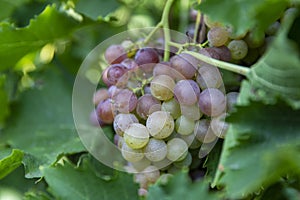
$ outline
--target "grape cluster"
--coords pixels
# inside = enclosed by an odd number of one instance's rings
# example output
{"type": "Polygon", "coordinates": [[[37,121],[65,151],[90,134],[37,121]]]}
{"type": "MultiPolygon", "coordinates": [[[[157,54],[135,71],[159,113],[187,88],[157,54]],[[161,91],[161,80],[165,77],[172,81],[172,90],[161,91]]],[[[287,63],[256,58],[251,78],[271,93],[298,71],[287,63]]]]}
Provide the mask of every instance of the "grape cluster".
{"type": "Polygon", "coordinates": [[[275,35],[279,29],[281,25],[280,20],[275,21],[264,31],[253,29],[255,30],[249,30],[247,33],[236,35],[231,27],[225,26],[218,22],[213,22],[208,16],[204,16],[204,23],[208,31],[206,37],[209,43],[209,47],[219,47],[228,48],[231,54],[231,62],[240,63],[249,66],[255,63],[258,59],[264,52],[266,48],[273,40],[275,35]]]}
{"type": "MultiPolygon", "coordinates": [[[[107,48],[104,56],[109,65],[103,72],[102,80],[108,88],[101,88],[96,91],[93,98],[95,109],[91,118],[95,124],[106,125],[112,125],[115,132],[114,142],[121,151],[123,157],[128,163],[127,170],[135,173],[135,181],[140,184],[140,195],[146,194],[148,185],[155,182],[159,178],[163,180],[168,177],[174,172],[184,167],[198,166],[200,159],[209,152],[204,153],[199,150],[202,144],[214,144],[218,138],[224,138],[227,128],[225,120],[227,110],[232,110],[237,98],[237,92],[225,93],[222,77],[218,68],[203,62],[186,53],[181,53],[171,56],[168,62],[162,61],[162,51],[152,47],[145,47],[129,51],[124,45],[116,44],[107,48]]],[[[221,46],[200,49],[199,53],[218,59],[227,61],[231,59],[231,54],[227,47],[221,46]]]]}

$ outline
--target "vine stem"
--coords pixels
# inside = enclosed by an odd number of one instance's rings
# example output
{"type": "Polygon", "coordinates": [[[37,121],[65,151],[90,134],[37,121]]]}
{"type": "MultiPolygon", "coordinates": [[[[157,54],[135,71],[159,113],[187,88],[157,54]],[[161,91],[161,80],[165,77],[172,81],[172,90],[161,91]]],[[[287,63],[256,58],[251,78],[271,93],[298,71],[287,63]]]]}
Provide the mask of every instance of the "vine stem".
{"type": "Polygon", "coordinates": [[[183,52],[189,54],[198,59],[212,65],[217,67],[223,69],[230,71],[246,76],[250,71],[251,70],[247,67],[242,66],[230,63],[229,63],[222,61],[214,59],[198,53],[190,51],[185,51],[183,52]]]}
{"type": "Polygon", "coordinates": [[[170,52],[169,42],[171,41],[170,31],[169,26],[169,15],[171,6],[174,1],[175,0],[167,0],[167,1],[164,8],[161,20],[162,25],[164,29],[164,38],[165,42],[164,47],[164,61],[168,61],[169,60],[170,52]]]}
{"type": "Polygon", "coordinates": [[[161,20],[155,27],[147,36],[143,41],[144,44],[147,44],[151,38],[156,32],[157,30],[163,26],[163,24],[161,20]]]}

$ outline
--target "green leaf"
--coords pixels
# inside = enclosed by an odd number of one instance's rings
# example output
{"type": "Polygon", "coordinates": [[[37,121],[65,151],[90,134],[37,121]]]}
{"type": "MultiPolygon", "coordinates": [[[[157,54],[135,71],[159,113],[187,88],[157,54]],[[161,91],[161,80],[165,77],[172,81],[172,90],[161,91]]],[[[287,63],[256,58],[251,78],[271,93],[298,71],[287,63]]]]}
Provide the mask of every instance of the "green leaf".
{"type": "Polygon", "coordinates": [[[5,90],[5,86],[6,76],[2,74],[0,74],[0,103],[1,107],[0,112],[0,130],[4,125],[5,120],[8,116],[10,111],[9,108],[9,101],[7,93],[5,90]]]}
{"type": "Polygon", "coordinates": [[[77,11],[94,20],[98,20],[100,18],[104,17],[118,8],[121,5],[115,0],[106,1],[108,0],[79,0],[76,4],[76,11],[77,11]]]}
{"type": "Polygon", "coordinates": [[[64,165],[59,165],[41,169],[42,170],[44,177],[49,186],[49,191],[58,199],[70,200],[103,199],[103,200],[120,199],[131,200],[138,199],[137,193],[138,189],[137,185],[133,181],[133,177],[130,175],[119,171],[115,178],[108,181],[101,178],[97,177],[88,163],[84,161],[83,165],[78,168],[73,167],[73,166],[66,162],[64,165]]]}
{"type": "Polygon", "coordinates": [[[282,176],[300,174],[300,110],[294,110],[283,102],[278,102],[274,105],[266,105],[262,103],[252,102],[247,106],[237,106],[237,112],[233,113],[227,120],[231,124],[226,136],[217,173],[213,185],[224,186],[227,194],[230,198],[243,198],[252,193],[259,191],[261,187],[266,187],[278,181],[282,176]]]}
{"type": "Polygon", "coordinates": [[[10,155],[3,157],[3,152],[0,152],[0,159],[1,157],[0,164],[0,179],[2,179],[14,170],[19,167],[22,163],[23,156],[23,152],[19,150],[15,149],[13,149],[10,155]]]}
{"type": "Polygon", "coordinates": [[[0,0],[0,6],[1,10],[0,15],[0,21],[4,20],[6,18],[10,17],[10,16],[13,12],[14,10],[20,6],[21,6],[29,1],[30,0],[18,0],[10,1],[4,0],[0,0]]]}
{"type": "Polygon", "coordinates": [[[204,0],[198,8],[203,12],[209,16],[212,20],[232,25],[237,35],[240,35],[245,33],[249,30],[254,28],[258,31],[264,31],[268,26],[279,18],[288,5],[289,1],[287,0],[250,0],[232,0],[228,1],[220,0],[204,0]]]}
{"type": "Polygon", "coordinates": [[[276,97],[272,99],[274,99],[278,96],[285,100],[292,106],[295,108],[300,108],[300,83],[299,79],[300,75],[300,64],[299,49],[297,49],[294,41],[288,38],[288,34],[294,18],[292,18],[284,24],[283,23],[283,28],[264,56],[253,66],[250,72],[247,76],[250,81],[252,87],[254,92],[258,94],[257,96],[261,96],[262,101],[265,98],[276,97]]]}
{"type": "Polygon", "coordinates": [[[66,78],[61,73],[55,66],[50,66],[52,67],[43,73],[39,73],[39,80],[36,81],[36,88],[24,93],[20,97],[21,101],[12,107],[12,111],[14,116],[7,125],[7,127],[0,136],[0,140],[4,141],[14,148],[22,149],[25,153],[24,160],[23,160],[26,171],[26,177],[41,177],[39,167],[45,165],[50,165],[55,162],[58,158],[64,154],[70,154],[85,151],[77,134],[73,120],[71,106],[71,94],[72,88],[70,83],[66,82],[66,78]]]}
{"type": "Polygon", "coordinates": [[[175,174],[171,179],[166,185],[158,185],[158,184],[150,186],[149,191],[147,196],[147,200],[155,200],[159,199],[164,200],[180,200],[184,199],[193,200],[197,200],[201,199],[210,200],[220,199],[220,193],[214,192],[213,194],[209,189],[209,184],[203,180],[192,183],[189,177],[187,172],[182,172],[175,174]]]}
{"type": "Polygon", "coordinates": [[[66,38],[70,35],[74,29],[79,27],[78,25],[79,23],[65,13],[58,11],[54,5],[52,6],[47,6],[43,12],[39,16],[32,20],[28,26],[24,28],[16,28],[6,23],[0,24],[0,71],[14,66],[23,56],[31,52],[38,50],[48,43],[54,43],[62,40],[66,38]]]}

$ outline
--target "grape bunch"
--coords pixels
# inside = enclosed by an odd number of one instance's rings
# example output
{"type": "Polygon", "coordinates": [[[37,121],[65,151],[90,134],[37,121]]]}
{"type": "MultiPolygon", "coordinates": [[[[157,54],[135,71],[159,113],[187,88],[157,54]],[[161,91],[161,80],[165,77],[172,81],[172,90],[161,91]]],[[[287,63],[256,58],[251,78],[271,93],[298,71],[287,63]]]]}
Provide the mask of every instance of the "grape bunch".
{"type": "MultiPolygon", "coordinates": [[[[144,47],[130,51],[121,44],[112,45],[106,49],[104,56],[109,65],[102,73],[102,80],[107,87],[98,89],[94,94],[93,101],[95,108],[91,118],[94,124],[102,126],[107,125],[112,125],[115,133],[114,140],[115,144],[120,150],[123,157],[128,163],[127,167],[128,171],[135,172],[135,181],[140,184],[140,194],[142,195],[147,192],[148,185],[157,181],[157,179],[163,180],[184,167],[190,167],[199,165],[199,161],[208,153],[200,149],[203,144],[215,144],[218,138],[224,138],[228,126],[225,122],[226,111],[232,110],[237,98],[237,92],[225,93],[222,76],[218,68],[201,61],[186,53],[173,54],[168,62],[162,61],[163,51],[152,47],[144,47]]],[[[198,52],[207,56],[222,60],[231,60],[231,55],[229,49],[222,47],[204,48],[198,52]]]]}

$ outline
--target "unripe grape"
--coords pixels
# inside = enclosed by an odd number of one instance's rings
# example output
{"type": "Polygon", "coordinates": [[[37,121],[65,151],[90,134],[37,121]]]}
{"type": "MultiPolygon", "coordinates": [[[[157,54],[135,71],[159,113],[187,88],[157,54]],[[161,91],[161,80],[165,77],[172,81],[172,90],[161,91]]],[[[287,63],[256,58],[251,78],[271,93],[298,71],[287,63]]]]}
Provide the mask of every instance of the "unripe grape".
{"type": "Polygon", "coordinates": [[[157,162],[162,160],[166,157],[167,151],[167,147],[166,143],[162,140],[154,139],[156,138],[151,138],[145,148],[144,151],[146,158],[150,160],[150,161],[157,162]]]}
{"type": "Polygon", "coordinates": [[[129,147],[125,142],[122,146],[121,152],[124,159],[130,162],[137,162],[143,159],[144,155],[143,152],[143,150],[139,149],[133,149],[129,147]]]}
{"type": "Polygon", "coordinates": [[[117,115],[116,115],[114,119],[113,126],[113,127],[115,131],[118,135],[123,136],[124,132],[129,126],[130,124],[134,123],[138,123],[138,120],[134,114],[125,114],[121,113],[117,115]]]}
{"type": "Polygon", "coordinates": [[[124,135],[124,139],[126,143],[130,148],[134,149],[138,149],[142,148],[147,145],[147,144],[149,140],[149,132],[147,128],[143,125],[138,123],[133,123],[129,125],[129,127],[125,130],[124,135]]]}
{"type": "Polygon", "coordinates": [[[166,138],[171,135],[174,129],[174,121],[172,117],[168,112],[162,111],[156,111],[149,116],[146,122],[146,126],[148,129],[150,133],[150,135],[157,139],[162,139],[166,138]]]}
{"type": "Polygon", "coordinates": [[[178,102],[173,98],[167,101],[164,101],[162,104],[161,110],[164,111],[169,112],[173,118],[173,119],[177,119],[181,114],[180,106],[178,102]]]}
{"type": "Polygon", "coordinates": [[[236,60],[240,60],[244,58],[247,55],[248,51],[248,47],[246,42],[242,40],[233,40],[228,44],[227,48],[228,47],[231,53],[232,58],[236,60]]]}
{"type": "Polygon", "coordinates": [[[167,158],[172,161],[180,161],[184,159],[187,155],[188,151],[188,147],[184,140],[183,140],[179,138],[173,138],[167,142],[167,158]]]}
{"type": "Polygon", "coordinates": [[[170,76],[164,75],[161,75],[154,77],[150,84],[151,94],[156,98],[159,100],[163,100],[163,101],[171,99],[173,96],[173,91],[175,86],[175,82],[174,81],[170,76]]]}
{"type": "Polygon", "coordinates": [[[188,135],[192,133],[194,129],[194,125],[195,126],[194,120],[192,120],[182,115],[183,116],[181,116],[177,119],[175,124],[176,130],[179,134],[186,135],[188,135]]]}
{"type": "Polygon", "coordinates": [[[221,46],[225,44],[229,38],[229,34],[227,30],[225,28],[221,27],[214,27],[210,29],[207,34],[207,37],[210,45],[213,46],[217,47],[221,46]]]}

